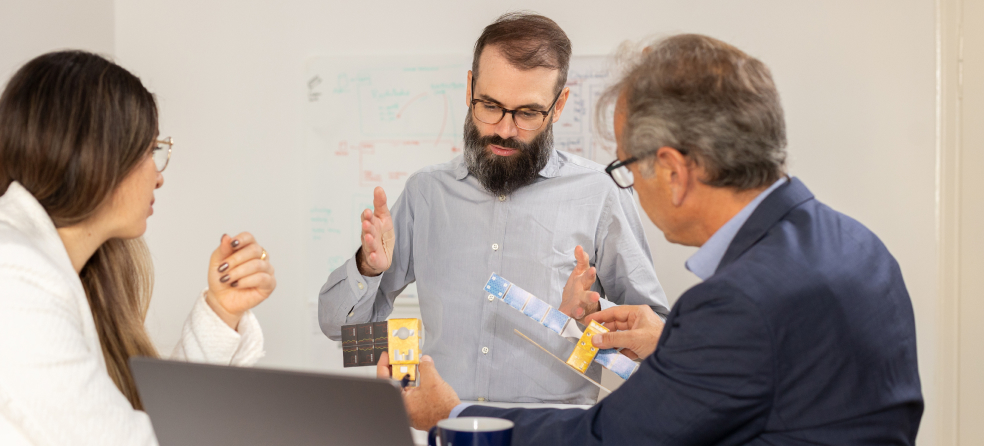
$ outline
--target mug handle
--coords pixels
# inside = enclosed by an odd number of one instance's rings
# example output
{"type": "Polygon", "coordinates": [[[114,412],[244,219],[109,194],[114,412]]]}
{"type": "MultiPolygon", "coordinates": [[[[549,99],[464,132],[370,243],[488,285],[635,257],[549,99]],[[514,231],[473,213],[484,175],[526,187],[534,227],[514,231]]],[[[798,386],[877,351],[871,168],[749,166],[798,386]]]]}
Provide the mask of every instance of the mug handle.
{"type": "Polygon", "coordinates": [[[435,424],[428,432],[428,446],[439,446],[437,442],[436,443],[437,433],[437,427],[435,424]]]}

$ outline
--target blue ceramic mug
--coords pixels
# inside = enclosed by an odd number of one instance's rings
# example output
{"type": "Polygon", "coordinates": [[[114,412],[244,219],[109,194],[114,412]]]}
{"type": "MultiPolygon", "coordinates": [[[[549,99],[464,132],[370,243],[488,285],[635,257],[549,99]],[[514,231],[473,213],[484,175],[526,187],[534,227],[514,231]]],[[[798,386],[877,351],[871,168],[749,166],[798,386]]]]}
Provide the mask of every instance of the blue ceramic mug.
{"type": "Polygon", "coordinates": [[[462,417],[458,418],[441,420],[428,432],[428,446],[510,446],[514,423],[503,419],[487,417],[462,417]]]}

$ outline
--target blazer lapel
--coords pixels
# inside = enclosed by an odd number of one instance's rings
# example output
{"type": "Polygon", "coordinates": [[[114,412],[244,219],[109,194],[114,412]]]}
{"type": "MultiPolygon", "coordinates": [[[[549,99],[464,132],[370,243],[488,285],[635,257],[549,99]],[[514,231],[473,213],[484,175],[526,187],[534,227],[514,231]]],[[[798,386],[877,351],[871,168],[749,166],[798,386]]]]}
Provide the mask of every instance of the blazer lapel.
{"type": "Polygon", "coordinates": [[[798,178],[792,177],[789,181],[776,189],[767,197],[760,204],[744,224],[735,236],[720,262],[715,272],[719,271],[734,261],[763,237],[769,229],[794,208],[805,202],[814,198],[812,194],[798,178]]]}

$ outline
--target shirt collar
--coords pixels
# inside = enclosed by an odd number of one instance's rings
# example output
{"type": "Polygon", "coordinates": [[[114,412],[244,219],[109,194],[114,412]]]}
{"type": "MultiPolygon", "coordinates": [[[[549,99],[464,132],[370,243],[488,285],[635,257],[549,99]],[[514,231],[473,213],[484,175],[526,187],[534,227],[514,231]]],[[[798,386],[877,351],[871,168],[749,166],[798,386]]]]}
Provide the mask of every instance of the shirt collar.
{"type": "MultiPolygon", "coordinates": [[[[541,177],[548,178],[554,178],[559,176],[562,165],[562,161],[556,149],[551,149],[551,152],[547,162],[543,169],[538,173],[541,177]]],[[[455,164],[453,169],[456,180],[462,180],[469,175],[467,166],[464,159],[464,155],[457,157],[454,161],[455,164]]]]}
{"type": "Polygon", "coordinates": [[[714,274],[729,246],[740,229],[763,200],[777,188],[787,181],[786,177],[782,177],[757,196],[712,235],[685,263],[686,268],[702,280],[706,280],[714,274]]]}
{"type": "Polygon", "coordinates": [[[467,166],[464,159],[464,154],[453,159],[454,167],[453,171],[455,176],[455,179],[459,181],[464,179],[469,174],[467,166]]]}

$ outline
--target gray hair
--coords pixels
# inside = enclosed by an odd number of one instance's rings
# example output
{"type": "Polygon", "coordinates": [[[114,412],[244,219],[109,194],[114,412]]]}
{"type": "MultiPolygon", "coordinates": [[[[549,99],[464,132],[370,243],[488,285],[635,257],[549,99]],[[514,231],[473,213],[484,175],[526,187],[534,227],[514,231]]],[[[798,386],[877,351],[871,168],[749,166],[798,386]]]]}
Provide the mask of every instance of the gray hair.
{"type": "Polygon", "coordinates": [[[601,95],[596,115],[598,129],[607,129],[611,109],[622,96],[625,101],[625,125],[621,135],[622,147],[627,154],[639,158],[650,156],[662,147],[672,147],[703,168],[707,176],[700,181],[711,186],[746,190],[770,185],[785,174],[786,142],[784,116],[777,91],[768,68],[760,61],[721,41],[703,35],[683,34],[659,40],[641,51],[635,51],[623,45],[624,74],[601,95]]]}

